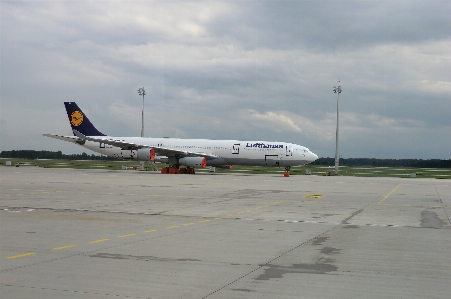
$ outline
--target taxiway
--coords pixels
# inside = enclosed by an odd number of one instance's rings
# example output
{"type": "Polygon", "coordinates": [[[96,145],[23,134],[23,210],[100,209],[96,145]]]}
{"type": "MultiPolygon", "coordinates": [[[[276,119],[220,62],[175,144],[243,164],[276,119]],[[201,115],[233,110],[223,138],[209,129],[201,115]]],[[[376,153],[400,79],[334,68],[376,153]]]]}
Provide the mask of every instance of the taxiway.
{"type": "Polygon", "coordinates": [[[163,175],[153,172],[0,167],[1,198],[0,203],[0,293],[3,298],[161,298],[448,298],[451,293],[451,180],[421,179],[297,176],[221,174],[163,175]]]}

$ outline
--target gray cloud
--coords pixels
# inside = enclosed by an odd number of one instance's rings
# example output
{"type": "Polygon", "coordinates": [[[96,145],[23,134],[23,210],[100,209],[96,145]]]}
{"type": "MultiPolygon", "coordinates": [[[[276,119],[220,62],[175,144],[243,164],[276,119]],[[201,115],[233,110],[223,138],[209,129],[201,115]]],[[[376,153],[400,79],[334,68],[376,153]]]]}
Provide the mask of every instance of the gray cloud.
{"type": "Polygon", "coordinates": [[[195,138],[276,140],[293,142],[307,146],[320,156],[334,156],[336,95],[331,92],[339,77],[344,91],[340,97],[341,125],[340,153],[345,157],[408,158],[450,158],[451,136],[451,82],[449,50],[451,46],[451,4],[447,1],[268,1],[148,1],[144,2],[124,1],[1,1],[1,16],[1,121],[0,150],[23,149],[45,149],[79,153],[84,149],[43,137],[42,133],[71,134],[62,101],[76,101],[100,130],[113,135],[139,135],[141,100],[136,91],[140,87],[146,87],[146,130],[147,135],[195,138]]]}

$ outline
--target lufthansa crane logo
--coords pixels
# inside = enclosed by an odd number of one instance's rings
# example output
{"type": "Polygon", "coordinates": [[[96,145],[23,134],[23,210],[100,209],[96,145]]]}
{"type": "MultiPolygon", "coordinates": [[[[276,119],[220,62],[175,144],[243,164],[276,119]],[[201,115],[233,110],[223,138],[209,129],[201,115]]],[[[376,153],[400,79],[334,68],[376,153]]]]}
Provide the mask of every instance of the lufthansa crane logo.
{"type": "Polygon", "coordinates": [[[74,111],[71,115],[70,121],[73,126],[78,126],[82,124],[83,120],[83,114],[79,111],[74,111]]]}

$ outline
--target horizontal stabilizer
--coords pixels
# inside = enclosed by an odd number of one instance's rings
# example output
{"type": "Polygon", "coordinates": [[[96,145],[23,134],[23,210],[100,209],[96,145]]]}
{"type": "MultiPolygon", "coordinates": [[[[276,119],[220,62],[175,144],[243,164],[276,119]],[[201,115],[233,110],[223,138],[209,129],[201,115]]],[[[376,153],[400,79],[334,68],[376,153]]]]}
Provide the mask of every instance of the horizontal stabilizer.
{"type": "Polygon", "coordinates": [[[44,136],[57,139],[74,143],[79,143],[80,141],[80,139],[78,137],[74,136],[65,136],[53,134],[43,134],[43,136],[44,136]]]}

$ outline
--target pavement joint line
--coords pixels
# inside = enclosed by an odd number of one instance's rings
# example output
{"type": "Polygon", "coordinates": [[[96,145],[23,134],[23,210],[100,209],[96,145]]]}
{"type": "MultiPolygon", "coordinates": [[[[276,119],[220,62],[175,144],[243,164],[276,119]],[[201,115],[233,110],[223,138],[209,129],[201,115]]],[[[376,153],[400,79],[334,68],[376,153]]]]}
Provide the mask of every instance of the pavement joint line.
{"type": "Polygon", "coordinates": [[[238,278],[232,281],[210,293],[203,297],[201,298],[204,299],[214,294],[235,283],[239,281],[253,273],[261,269],[276,260],[282,257],[296,249],[322,236],[322,235],[329,234],[331,231],[340,226],[340,224],[339,224],[335,226],[326,231],[321,233],[314,237],[293,247],[287,251],[286,251],[274,258],[265,263],[260,265],[254,269],[238,278]]]}
{"type": "Polygon", "coordinates": [[[378,205],[380,205],[399,188],[402,184],[401,182],[400,184],[399,184],[380,201],[379,200],[378,205]]]}

